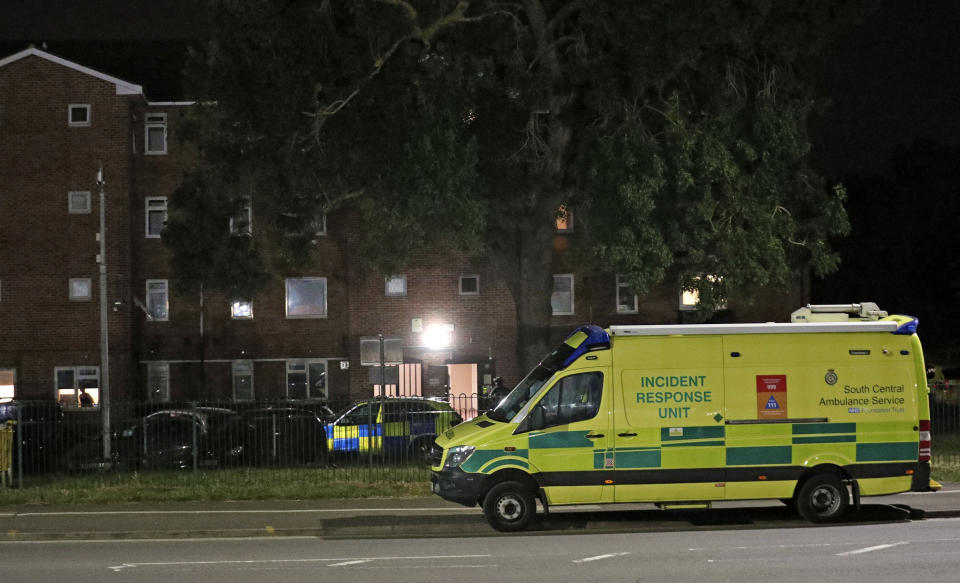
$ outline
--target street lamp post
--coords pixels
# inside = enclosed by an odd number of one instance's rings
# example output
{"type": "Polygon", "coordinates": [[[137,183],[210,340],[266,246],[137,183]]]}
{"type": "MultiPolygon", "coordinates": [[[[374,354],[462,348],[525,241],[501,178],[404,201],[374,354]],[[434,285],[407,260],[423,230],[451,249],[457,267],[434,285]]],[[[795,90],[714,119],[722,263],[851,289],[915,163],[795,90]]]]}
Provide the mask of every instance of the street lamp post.
{"type": "Polygon", "coordinates": [[[105,183],[102,165],[98,170],[96,181],[99,188],[99,231],[98,236],[100,252],[98,256],[100,297],[100,337],[101,371],[100,403],[103,431],[103,461],[109,463],[111,459],[111,436],[109,398],[109,364],[108,331],[107,289],[106,244],[105,193],[104,189],[105,183]]]}

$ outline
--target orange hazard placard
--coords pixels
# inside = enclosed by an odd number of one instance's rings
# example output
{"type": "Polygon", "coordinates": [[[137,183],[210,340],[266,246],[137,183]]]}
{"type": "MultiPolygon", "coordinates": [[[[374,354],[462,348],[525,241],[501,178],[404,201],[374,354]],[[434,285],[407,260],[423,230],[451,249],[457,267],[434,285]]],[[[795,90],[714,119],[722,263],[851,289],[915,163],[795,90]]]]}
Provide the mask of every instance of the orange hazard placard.
{"type": "Polygon", "coordinates": [[[787,388],[786,375],[756,375],[758,419],[787,419],[787,388]]]}

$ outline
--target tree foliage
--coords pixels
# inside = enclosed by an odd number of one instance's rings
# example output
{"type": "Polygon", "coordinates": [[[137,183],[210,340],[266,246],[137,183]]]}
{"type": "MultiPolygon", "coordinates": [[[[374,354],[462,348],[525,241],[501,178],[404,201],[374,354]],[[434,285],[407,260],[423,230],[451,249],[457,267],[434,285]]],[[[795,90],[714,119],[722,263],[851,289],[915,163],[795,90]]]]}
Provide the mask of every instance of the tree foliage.
{"type": "Polygon", "coordinates": [[[174,198],[166,236],[181,278],[251,295],[269,271],[308,259],[316,214],[350,205],[370,224],[360,245],[370,264],[391,273],[418,251],[441,247],[487,256],[499,268],[516,301],[523,362],[542,355],[550,317],[552,223],[561,204],[575,210],[585,256],[600,272],[625,274],[640,295],[663,281],[699,289],[704,317],[724,298],[746,298],[759,287],[784,283],[800,268],[828,274],[838,262],[827,240],[848,230],[841,188],[827,186],[808,165],[807,121],[817,104],[812,81],[819,60],[839,33],[863,13],[863,2],[824,0],[517,0],[208,0],[216,27],[210,43],[195,52],[188,74],[200,105],[191,136],[201,147],[202,163],[174,198]],[[253,202],[258,235],[240,240],[224,229],[223,208],[235,209],[245,199],[253,202]],[[238,259],[251,278],[217,264],[238,259]]]}

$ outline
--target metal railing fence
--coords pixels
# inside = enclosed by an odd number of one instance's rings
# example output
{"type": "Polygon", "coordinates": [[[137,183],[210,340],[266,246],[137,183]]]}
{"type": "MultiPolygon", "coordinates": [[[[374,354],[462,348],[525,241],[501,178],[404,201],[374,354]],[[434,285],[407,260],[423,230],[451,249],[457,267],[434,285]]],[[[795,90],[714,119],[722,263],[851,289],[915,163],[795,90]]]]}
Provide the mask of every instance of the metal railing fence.
{"type": "MultiPolygon", "coordinates": [[[[482,394],[459,394],[431,400],[437,407],[384,408],[380,415],[380,397],[368,397],[377,412],[351,419],[337,419],[355,405],[355,401],[307,402],[281,400],[162,403],[121,401],[111,404],[110,459],[103,459],[104,443],[101,412],[95,408],[63,409],[52,401],[13,401],[0,404],[0,427],[12,420],[12,439],[0,440],[11,448],[7,460],[13,484],[20,485],[26,478],[99,472],[208,471],[249,468],[266,469],[294,468],[352,470],[357,480],[379,480],[388,468],[395,477],[397,470],[409,470],[411,477],[425,477],[433,438],[456,423],[471,418],[493,406],[482,394]]],[[[960,466],[960,399],[949,399],[935,393],[930,399],[934,463],[960,466]]],[[[384,396],[383,403],[397,400],[384,396]]]]}

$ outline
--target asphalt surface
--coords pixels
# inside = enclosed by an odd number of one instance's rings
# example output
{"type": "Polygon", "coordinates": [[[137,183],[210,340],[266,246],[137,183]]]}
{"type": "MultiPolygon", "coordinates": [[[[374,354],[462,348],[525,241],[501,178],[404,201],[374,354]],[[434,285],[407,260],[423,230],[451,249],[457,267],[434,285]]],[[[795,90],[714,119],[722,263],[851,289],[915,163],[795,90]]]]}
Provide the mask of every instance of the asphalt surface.
{"type": "MultiPolygon", "coordinates": [[[[0,536],[6,540],[80,540],[201,537],[314,536],[330,538],[501,536],[484,522],[479,508],[465,508],[433,496],[422,498],[271,501],[135,503],[92,505],[28,505],[0,506],[0,536]]],[[[589,505],[550,510],[549,515],[539,514],[527,534],[576,534],[612,532],[643,532],[681,530],[800,527],[813,526],[776,501],[753,502],[717,502],[711,510],[660,510],[650,503],[612,506],[589,505]]],[[[860,511],[850,513],[844,523],[893,522],[937,518],[960,517],[960,483],[945,483],[940,492],[912,493],[863,499],[860,511]]]]}

